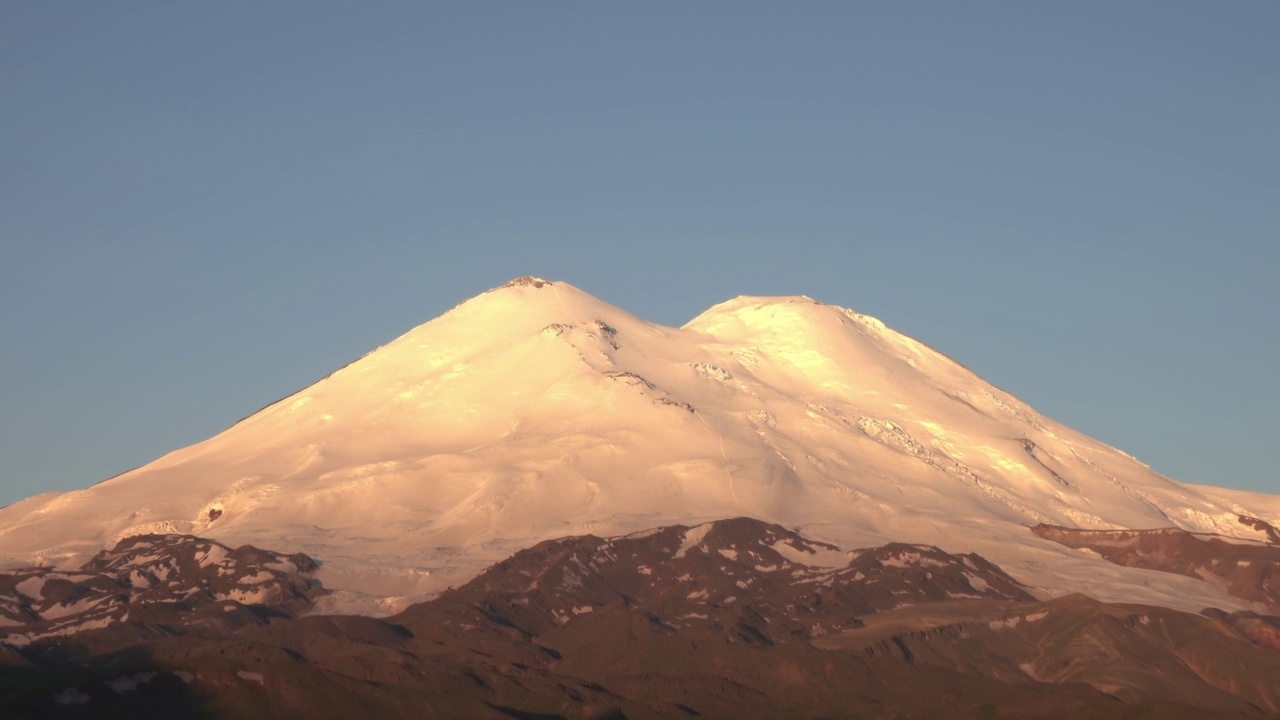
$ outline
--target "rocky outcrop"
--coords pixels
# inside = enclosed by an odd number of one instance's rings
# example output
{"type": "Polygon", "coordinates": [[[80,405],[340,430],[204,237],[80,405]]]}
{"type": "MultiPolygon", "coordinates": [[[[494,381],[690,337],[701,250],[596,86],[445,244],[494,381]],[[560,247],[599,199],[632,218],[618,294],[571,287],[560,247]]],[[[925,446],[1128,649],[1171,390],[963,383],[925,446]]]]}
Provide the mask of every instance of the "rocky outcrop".
{"type": "Polygon", "coordinates": [[[63,637],[124,623],[137,627],[161,627],[171,633],[183,628],[217,631],[259,622],[267,615],[290,616],[306,608],[323,590],[308,577],[318,566],[304,554],[283,555],[247,545],[234,549],[211,540],[185,535],[143,535],[122,539],[114,548],[102,551],[74,572],[36,567],[0,574],[0,644],[19,648],[44,639],[63,637]]]}
{"type": "Polygon", "coordinates": [[[900,544],[848,552],[831,545],[810,541],[787,529],[748,518],[737,518],[690,527],[674,526],[629,536],[606,539],[587,536],[544,542],[489,569],[464,587],[445,594],[439,602],[480,607],[487,616],[534,635],[569,622],[572,618],[616,607],[647,612],[660,627],[713,618],[727,627],[736,627],[743,640],[770,643],[781,637],[806,638],[858,625],[856,616],[916,603],[958,598],[979,598],[1028,601],[1034,599],[1012,578],[977,555],[952,556],[934,547],[900,544]]]}
{"type": "Polygon", "coordinates": [[[1268,543],[1280,545],[1280,530],[1262,519],[1245,515],[1238,515],[1237,519],[1240,524],[1258,531],[1264,534],[1265,538],[1268,543]]]}
{"type": "Polygon", "coordinates": [[[1030,528],[1037,536],[1071,547],[1090,551],[1115,564],[1173,573],[1210,581],[1224,588],[1229,594],[1251,602],[1271,613],[1280,613],[1280,545],[1202,533],[1193,533],[1176,528],[1090,531],[1042,524],[1030,528]]]}

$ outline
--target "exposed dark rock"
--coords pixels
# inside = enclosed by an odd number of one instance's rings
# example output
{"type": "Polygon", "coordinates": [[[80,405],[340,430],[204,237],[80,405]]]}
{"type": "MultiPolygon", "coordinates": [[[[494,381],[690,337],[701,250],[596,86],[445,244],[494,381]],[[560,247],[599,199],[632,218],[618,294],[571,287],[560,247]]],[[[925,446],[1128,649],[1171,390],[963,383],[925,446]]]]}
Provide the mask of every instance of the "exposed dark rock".
{"type": "Polygon", "coordinates": [[[1210,534],[1192,533],[1175,527],[1146,530],[1083,530],[1042,524],[1030,528],[1036,535],[1073,548],[1087,548],[1114,564],[1174,573],[1200,579],[1212,579],[1233,596],[1265,606],[1272,612],[1280,613],[1280,546],[1210,534]]]}
{"type": "Polygon", "coordinates": [[[1264,532],[1269,543],[1274,544],[1280,544],[1280,530],[1269,523],[1258,518],[1244,515],[1238,515],[1238,522],[1248,527],[1264,532]]]}
{"type": "MultiPolygon", "coordinates": [[[[220,631],[262,622],[270,616],[288,616],[310,607],[313,598],[325,592],[307,576],[317,568],[315,561],[303,554],[283,555],[247,545],[234,549],[211,540],[185,535],[145,535],[129,537],[95,556],[74,572],[39,567],[0,574],[0,643],[19,648],[41,641],[124,624],[141,633],[195,631],[220,631]]],[[[129,634],[122,628],[113,628],[115,635],[129,634]]]]}

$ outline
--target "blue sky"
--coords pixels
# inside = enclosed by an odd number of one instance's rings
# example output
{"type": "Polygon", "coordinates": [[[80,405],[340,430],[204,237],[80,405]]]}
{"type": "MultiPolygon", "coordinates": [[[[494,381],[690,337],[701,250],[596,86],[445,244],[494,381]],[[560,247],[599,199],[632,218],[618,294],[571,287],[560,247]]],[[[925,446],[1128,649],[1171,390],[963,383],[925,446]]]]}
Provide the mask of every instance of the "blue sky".
{"type": "Polygon", "coordinates": [[[1277,358],[1280,344],[1280,56],[1280,5],[1271,2],[891,3],[119,3],[7,3],[0,7],[0,504],[44,491],[82,487],[204,438],[483,290],[525,273],[567,281],[650,320],[676,325],[736,294],[805,294],[869,314],[945,352],[1049,415],[1129,452],[1178,480],[1280,492],[1277,358]]]}

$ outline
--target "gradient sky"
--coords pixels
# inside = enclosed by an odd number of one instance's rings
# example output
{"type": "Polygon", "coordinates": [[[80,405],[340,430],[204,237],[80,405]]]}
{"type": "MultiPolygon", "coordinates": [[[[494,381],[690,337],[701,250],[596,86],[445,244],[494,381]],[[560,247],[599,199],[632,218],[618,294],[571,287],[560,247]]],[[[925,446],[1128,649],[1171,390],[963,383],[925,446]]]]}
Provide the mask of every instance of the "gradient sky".
{"type": "Polygon", "coordinates": [[[859,310],[946,353],[1051,416],[1131,453],[1175,479],[1280,493],[1280,290],[1280,3],[1167,2],[511,3],[5,3],[0,6],[0,504],[49,490],[83,487],[206,437],[481,291],[524,273],[564,280],[647,319],[676,326],[735,294],[803,294],[859,310]]]}

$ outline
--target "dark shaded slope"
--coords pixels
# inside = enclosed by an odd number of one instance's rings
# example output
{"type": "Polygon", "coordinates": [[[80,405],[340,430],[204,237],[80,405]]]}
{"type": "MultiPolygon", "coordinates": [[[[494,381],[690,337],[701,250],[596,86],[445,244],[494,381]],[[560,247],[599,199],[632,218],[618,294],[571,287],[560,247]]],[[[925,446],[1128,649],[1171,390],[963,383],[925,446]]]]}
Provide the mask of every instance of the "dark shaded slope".
{"type": "Polygon", "coordinates": [[[215,632],[177,629],[165,636],[112,635],[113,628],[39,640],[0,657],[0,706],[26,717],[507,718],[1273,718],[1280,705],[1273,679],[1280,675],[1280,655],[1266,639],[1276,622],[1251,613],[1194,615],[1160,608],[1103,604],[1078,595],[1038,603],[1015,580],[980,557],[900,544],[846,553],[760,521],[736,518],[693,528],[670,527],[620,538],[579,537],[541,543],[495,566],[464,586],[387,619],[340,616],[284,617],[215,632]],[[835,558],[841,567],[817,567],[835,558]]]}

